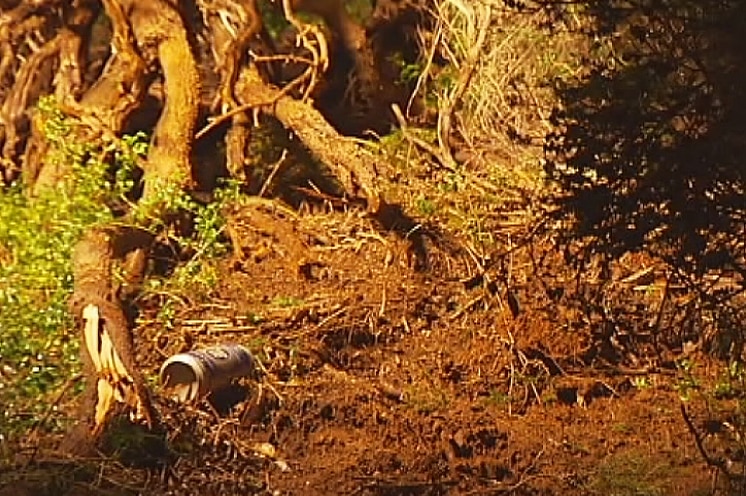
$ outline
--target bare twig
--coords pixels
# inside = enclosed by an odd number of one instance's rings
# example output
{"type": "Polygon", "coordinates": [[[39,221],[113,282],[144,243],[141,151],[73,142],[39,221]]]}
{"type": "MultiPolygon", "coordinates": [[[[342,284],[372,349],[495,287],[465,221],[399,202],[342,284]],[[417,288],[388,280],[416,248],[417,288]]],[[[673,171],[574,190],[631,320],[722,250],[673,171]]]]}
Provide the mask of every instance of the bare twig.
{"type": "Polygon", "coordinates": [[[283,97],[287,95],[304,82],[304,77],[300,76],[284,87],[272,98],[262,102],[251,102],[237,106],[231,110],[216,117],[212,120],[195,134],[195,140],[199,140],[207,134],[219,126],[237,115],[254,109],[258,109],[264,107],[270,107],[283,97]]]}
{"type": "MultiPolygon", "coordinates": [[[[68,392],[83,376],[83,375],[79,373],[70,378],[62,387],[56,398],[52,402],[49,406],[43,417],[35,423],[28,437],[33,440],[34,440],[39,431],[44,425],[60,403],[62,399],[68,392]]],[[[25,466],[28,467],[33,463],[38,452],[38,445],[34,447],[32,454],[26,462],[25,466]]]]}
{"type": "Polygon", "coordinates": [[[304,24],[296,17],[291,5],[291,0],[282,0],[282,4],[285,17],[288,22],[295,27],[298,32],[298,36],[297,43],[307,50],[311,54],[313,62],[299,79],[308,80],[309,84],[305,90],[302,100],[306,100],[310,95],[317,83],[319,74],[327,71],[329,65],[328,48],[326,40],[323,34],[319,28],[311,24],[304,24]],[[309,39],[309,33],[313,39],[309,39]]]}
{"type": "Polygon", "coordinates": [[[445,169],[451,172],[456,172],[457,165],[454,159],[448,154],[444,154],[442,150],[413,135],[407,123],[401,110],[397,104],[392,104],[391,107],[398,124],[405,139],[417,147],[429,154],[445,169]]]}
{"type": "Polygon", "coordinates": [[[680,408],[682,416],[686,424],[688,429],[694,438],[698,450],[705,461],[708,465],[717,469],[725,475],[729,480],[732,476],[729,471],[725,460],[719,458],[715,458],[710,455],[704,447],[703,440],[701,435],[694,425],[684,403],[680,403],[680,408]]]}
{"type": "Polygon", "coordinates": [[[440,152],[443,156],[451,157],[450,147],[448,143],[451,131],[451,123],[454,110],[462,99],[470,83],[478,65],[481,54],[486,41],[492,15],[491,6],[485,3],[483,10],[475,42],[469,51],[465,61],[460,70],[459,78],[452,92],[441,100],[440,105],[437,126],[438,130],[437,134],[439,143],[440,152]]]}
{"type": "Polygon", "coordinates": [[[283,149],[281,156],[276,162],[273,167],[272,170],[264,182],[258,194],[259,197],[263,197],[280,168],[285,161],[287,157],[288,153],[287,149],[283,149]]]}

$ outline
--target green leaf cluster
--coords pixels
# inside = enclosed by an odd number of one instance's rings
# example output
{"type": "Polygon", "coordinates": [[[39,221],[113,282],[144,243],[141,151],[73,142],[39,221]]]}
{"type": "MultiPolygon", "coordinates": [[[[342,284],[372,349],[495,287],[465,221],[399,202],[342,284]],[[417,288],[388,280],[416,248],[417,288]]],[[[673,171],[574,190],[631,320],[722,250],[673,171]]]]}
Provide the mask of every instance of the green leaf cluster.
{"type": "Polygon", "coordinates": [[[78,343],[67,308],[67,302],[73,286],[70,258],[73,247],[86,228],[95,224],[109,222],[115,217],[110,206],[122,201],[134,185],[132,176],[137,160],[147,152],[146,135],[140,134],[107,144],[87,142],[76,139],[77,123],[62,113],[51,98],[43,98],[38,106],[45,136],[50,147],[44,161],[65,165],[70,174],[53,187],[44,190],[32,198],[26,195],[21,184],[0,191],[0,432],[7,432],[31,423],[50,406],[42,398],[53,392],[78,370],[78,343]],[[101,157],[110,157],[111,164],[101,157]]]}

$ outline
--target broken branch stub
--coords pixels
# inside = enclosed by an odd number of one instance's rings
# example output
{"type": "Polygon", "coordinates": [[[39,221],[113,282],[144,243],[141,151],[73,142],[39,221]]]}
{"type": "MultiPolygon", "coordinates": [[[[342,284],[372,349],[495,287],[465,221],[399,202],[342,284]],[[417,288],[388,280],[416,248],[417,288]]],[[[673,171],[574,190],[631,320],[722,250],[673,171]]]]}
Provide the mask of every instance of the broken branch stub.
{"type": "Polygon", "coordinates": [[[77,244],[72,257],[74,284],[73,293],[70,303],[71,311],[81,328],[81,357],[88,390],[82,405],[81,428],[74,430],[63,443],[63,449],[81,455],[92,446],[103,431],[117,404],[125,408],[133,419],[151,426],[155,417],[150,400],[149,393],[135,360],[134,345],[128,322],[121,304],[117,297],[113,282],[113,261],[136,249],[150,245],[153,236],[144,231],[125,227],[99,227],[89,230],[77,244]]]}

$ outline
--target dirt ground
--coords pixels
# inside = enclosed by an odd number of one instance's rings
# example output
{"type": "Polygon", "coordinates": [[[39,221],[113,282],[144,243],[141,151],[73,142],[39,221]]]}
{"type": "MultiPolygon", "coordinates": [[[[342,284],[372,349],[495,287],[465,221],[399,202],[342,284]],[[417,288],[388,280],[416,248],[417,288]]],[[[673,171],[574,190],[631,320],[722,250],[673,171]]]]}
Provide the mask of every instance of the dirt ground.
{"type": "MultiPolygon", "coordinates": [[[[67,460],[43,448],[33,452],[34,464],[18,462],[16,482],[0,490],[0,494],[116,494],[430,495],[493,494],[536,495],[709,495],[718,484],[703,458],[681,413],[682,375],[662,357],[655,366],[624,367],[595,353],[593,325],[571,309],[569,294],[574,285],[544,239],[493,257],[490,265],[469,253],[469,244],[400,215],[396,207],[379,219],[344,209],[293,210],[271,201],[254,199],[229,211],[230,254],[220,262],[218,282],[210,294],[185,298],[171,320],[173,327],[164,326],[153,299],[137,302],[141,309],[134,335],[138,362],[150,383],[161,425],[151,433],[121,421],[109,426],[100,460],[67,460]],[[155,379],[165,357],[197,347],[228,341],[248,346],[258,361],[257,374],[194,406],[169,401],[155,379]],[[564,286],[565,299],[556,296],[564,286]]],[[[696,428],[708,433],[704,442],[713,447],[722,433],[710,428],[717,412],[730,411],[726,400],[717,408],[686,404],[696,428]]],[[[631,258],[613,279],[638,274],[645,261],[631,258]]],[[[720,369],[697,356],[702,382],[720,369]]],[[[624,306],[626,293],[617,287],[615,297],[624,306]]],[[[655,306],[638,295],[637,304],[655,306]]]]}
{"type": "Polygon", "coordinates": [[[261,365],[261,374],[217,398],[193,407],[177,405],[157,396],[173,457],[167,468],[150,469],[153,490],[170,494],[476,494],[609,494],[710,494],[712,479],[681,416],[673,369],[641,371],[582,366],[589,330],[571,330],[543,294],[534,274],[514,259],[510,299],[500,274],[475,280],[475,262],[457,242],[421,226],[413,231],[405,219],[386,219],[389,229],[357,212],[301,213],[260,202],[236,208],[229,225],[234,252],[222,265],[219,284],[209,302],[185,304],[175,319],[176,329],[166,330],[155,320],[156,307],[143,311],[136,344],[146,375],[155,376],[164,357],[200,345],[235,341],[251,348],[261,365]]]}

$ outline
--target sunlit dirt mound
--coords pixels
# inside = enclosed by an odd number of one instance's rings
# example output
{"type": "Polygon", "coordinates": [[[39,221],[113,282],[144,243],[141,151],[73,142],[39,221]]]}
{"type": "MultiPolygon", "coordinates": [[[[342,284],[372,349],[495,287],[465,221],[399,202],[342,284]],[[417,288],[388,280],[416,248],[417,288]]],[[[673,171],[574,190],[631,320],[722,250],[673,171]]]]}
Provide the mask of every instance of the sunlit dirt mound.
{"type": "MultiPolygon", "coordinates": [[[[230,494],[271,491],[286,494],[587,494],[594,486],[600,493],[620,482],[603,477],[636,477],[654,453],[656,470],[667,471],[660,480],[654,473],[642,482],[670,494],[692,494],[706,478],[697,453],[678,414],[676,393],[632,387],[629,375],[617,373],[577,374],[569,368],[582,346],[582,336],[556,333],[551,316],[540,308],[531,291],[520,291],[522,310],[514,317],[501,284],[473,287],[473,260],[456,243],[422,229],[419,248],[412,241],[412,233],[382,230],[379,223],[354,213],[297,213],[271,202],[257,201],[232,211],[228,231],[234,251],[222,266],[214,297],[209,302],[185,301],[174,318],[175,328],[167,330],[155,320],[156,307],[145,310],[136,337],[139,362],[152,377],[166,356],[198,346],[234,341],[249,346],[261,364],[259,380],[246,380],[217,397],[194,406],[179,406],[157,395],[156,406],[165,424],[171,457],[167,469],[159,462],[162,483],[174,494],[230,494]]],[[[164,491],[164,486],[151,481],[155,490],[164,491]]]]}

